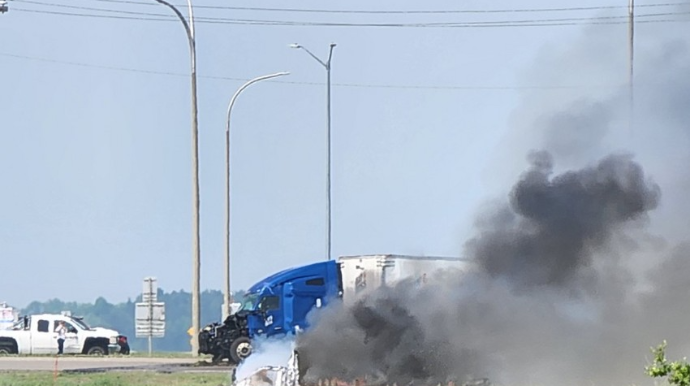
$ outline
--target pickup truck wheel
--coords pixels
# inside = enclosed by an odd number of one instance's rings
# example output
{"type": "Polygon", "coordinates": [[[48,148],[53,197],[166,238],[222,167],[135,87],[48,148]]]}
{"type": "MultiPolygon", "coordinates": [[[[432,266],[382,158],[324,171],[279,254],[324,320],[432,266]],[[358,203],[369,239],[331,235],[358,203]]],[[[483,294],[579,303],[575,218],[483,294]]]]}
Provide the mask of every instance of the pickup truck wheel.
{"type": "Polygon", "coordinates": [[[239,337],[232,342],[230,349],[230,354],[232,361],[238,364],[251,355],[252,349],[251,340],[247,337],[239,337]]]}
{"type": "Polygon", "coordinates": [[[100,346],[93,346],[87,351],[87,355],[103,356],[106,352],[104,348],[100,346]]]}
{"type": "Polygon", "coordinates": [[[0,356],[2,356],[14,354],[14,352],[13,347],[7,346],[0,346],[0,356]]]}

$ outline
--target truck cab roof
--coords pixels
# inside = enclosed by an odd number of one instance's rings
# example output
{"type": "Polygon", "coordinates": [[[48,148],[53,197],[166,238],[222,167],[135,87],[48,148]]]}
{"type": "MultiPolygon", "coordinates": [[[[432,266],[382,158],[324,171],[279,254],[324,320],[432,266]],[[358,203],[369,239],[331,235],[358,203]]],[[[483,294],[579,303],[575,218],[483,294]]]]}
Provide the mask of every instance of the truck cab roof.
{"type": "Polygon", "coordinates": [[[326,277],[331,266],[335,266],[337,263],[333,260],[315,263],[299,267],[286,269],[265,278],[252,286],[248,291],[248,293],[256,293],[265,288],[271,288],[292,280],[310,276],[322,275],[326,277]]]}

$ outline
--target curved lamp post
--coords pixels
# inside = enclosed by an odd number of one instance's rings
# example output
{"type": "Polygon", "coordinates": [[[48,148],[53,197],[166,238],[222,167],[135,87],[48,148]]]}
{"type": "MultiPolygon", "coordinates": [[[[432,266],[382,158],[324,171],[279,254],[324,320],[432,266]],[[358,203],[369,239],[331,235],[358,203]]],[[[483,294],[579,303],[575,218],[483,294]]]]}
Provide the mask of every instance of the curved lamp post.
{"type": "Polygon", "coordinates": [[[230,132],[231,112],[237,98],[241,92],[251,85],[257,82],[281,76],[289,75],[289,72],[281,72],[262,76],[253,79],[247,82],[240,87],[231,98],[227,111],[226,130],[226,215],[225,266],[225,283],[223,315],[223,321],[230,315],[230,305],[231,301],[230,282],[230,132]]]}
{"type": "Polygon", "coordinates": [[[171,8],[182,23],[184,27],[188,38],[191,62],[192,132],[192,161],[193,165],[192,169],[193,187],[193,269],[192,300],[192,325],[191,332],[192,356],[198,356],[198,339],[200,312],[200,232],[199,224],[200,210],[199,190],[198,131],[197,81],[196,70],[196,61],[195,38],[193,10],[191,0],[187,0],[189,17],[189,24],[182,14],[176,7],[164,0],[153,0],[170,8],[171,8]]]}

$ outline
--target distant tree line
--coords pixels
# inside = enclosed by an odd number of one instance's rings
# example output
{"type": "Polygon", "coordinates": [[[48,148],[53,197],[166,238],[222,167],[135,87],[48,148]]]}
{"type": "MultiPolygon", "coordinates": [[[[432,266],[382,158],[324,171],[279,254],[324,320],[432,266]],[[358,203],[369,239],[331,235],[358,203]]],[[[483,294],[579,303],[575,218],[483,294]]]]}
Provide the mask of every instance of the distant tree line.
{"type": "MultiPolygon", "coordinates": [[[[93,327],[102,327],[114,329],[128,337],[132,350],[139,351],[148,351],[147,338],[135,338],[135,303],[141,302],[141,295],[134,300],[130,299],[126,302],[114,304],[110,303],[102,297],[97,298],[94,303],[87,303],[65,302],[58,299],[52,299],[45,302],[34,301],[21,311],[22,315],[28,315],[42,313],[59,313],[63,311],[70,311],[73,316],[83,317],[85,322],[93,327]]],[[[166,325],[165,338],[153,338],[153,350],[158,351],[191,351],[190,338],[187,332],[191,325],[191,294],[184,291],[178,291],[166,292],[159,287],[158,292],[158,302],[165,302],[166,325]]],[[[206,290],[201,293],[201,327],[214,322],[219,322],[221,317],[221,308],[223,301],[223,292],[216,290],[206,290]]],[[[238,292],[233,295],[236,302],[241,300],[244,292],[238,292]]]]}

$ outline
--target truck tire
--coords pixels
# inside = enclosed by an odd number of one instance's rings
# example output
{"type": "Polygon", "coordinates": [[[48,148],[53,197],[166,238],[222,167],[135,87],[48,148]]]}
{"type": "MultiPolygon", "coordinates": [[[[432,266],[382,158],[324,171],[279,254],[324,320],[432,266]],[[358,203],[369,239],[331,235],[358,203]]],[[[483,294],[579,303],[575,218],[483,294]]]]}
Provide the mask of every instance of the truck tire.
{"type": "Polygon", "coordinates": [[[103,347],[99,346],[95,345],[97,346],[93,346],[88,349],[87,354],[88,355],[102,356],[106,354],[106,350],[103,347]]]}
{"type": "Polygon", "coordinates": [[[16,341],[13,339],[4,339],[0,340],[0,356],[9,355],[18,353],[18,349],[16,341]]]}
{"type": "Polygon", "coordinates": [[[242,336],[234,340],[231,345],[230,350],[230,359],[234,362],[238,364],[251,355],[252,349],[251,340],[247,337],[242,336]]]}

